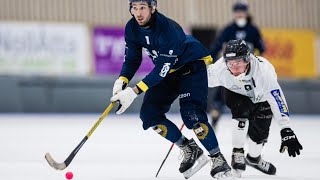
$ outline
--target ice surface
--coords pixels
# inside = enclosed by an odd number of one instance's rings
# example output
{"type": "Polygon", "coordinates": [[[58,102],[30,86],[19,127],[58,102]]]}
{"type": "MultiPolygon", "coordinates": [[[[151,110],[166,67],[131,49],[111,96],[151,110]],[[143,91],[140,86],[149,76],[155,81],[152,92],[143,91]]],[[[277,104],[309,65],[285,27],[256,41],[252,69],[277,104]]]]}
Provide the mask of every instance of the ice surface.
{"type": "MultiPolygon", "coordinates": [[[[0,180],[65,180],[64,174],[68,171],[74,172],[74,180],[145,180],[156,179],[155,175],[171,144],[151,130],[143,131],[138,114],[122,115],[108,115],[82,148],[68,168],[63,171],[56,171],[48,165],[44,157],[46,152],[50,152],[54,159],[59,162],[63,161],[82,139],[98,118],[100,114],[68,114],[0,114],[0,180]]],[[[280,130],[277,123],[273,122],[269,139],[264,151],[264,158],[272,162],[277,168],[277,176],[271,176],[265,175],[249,167],[241,179],[248,180],[319,180],[320,176],[317,172],[320,168],[320,147],[319,143],[320,131],[320,116],[292,116],[292,127],[304,148],[301,156],[292,159],[286,154],[279,154],[280,140],[280,130]]],[[[157,179],[168,180],[184,179],[178,170],[180,161],[178,157],[180,152],[175,146],[157,179]]],[[[224,115],[216,133],[223,153],[230,163],[231,154],[230,115],[224,115]]],[[[210,164],[208,165],[191,178],[191,180],[208,180],[213,178],[209,175],[210,164]]],[[[167,115],[179,128],[182,122],[179,115],[167,115]]],[[[192,131],[184,128],[183,132],[188,138],[195,137],[192,131]]]]}

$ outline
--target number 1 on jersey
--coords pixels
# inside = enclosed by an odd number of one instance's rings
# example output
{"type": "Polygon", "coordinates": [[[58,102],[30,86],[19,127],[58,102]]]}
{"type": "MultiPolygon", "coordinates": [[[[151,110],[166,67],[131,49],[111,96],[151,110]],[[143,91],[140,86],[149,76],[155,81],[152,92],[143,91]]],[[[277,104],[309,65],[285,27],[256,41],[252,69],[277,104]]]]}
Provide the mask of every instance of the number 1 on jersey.
{"type": "Polygon", "coordinates": [[[150,45],[150,43],[149,36],[145,36],[147,44],[150,45]]]}

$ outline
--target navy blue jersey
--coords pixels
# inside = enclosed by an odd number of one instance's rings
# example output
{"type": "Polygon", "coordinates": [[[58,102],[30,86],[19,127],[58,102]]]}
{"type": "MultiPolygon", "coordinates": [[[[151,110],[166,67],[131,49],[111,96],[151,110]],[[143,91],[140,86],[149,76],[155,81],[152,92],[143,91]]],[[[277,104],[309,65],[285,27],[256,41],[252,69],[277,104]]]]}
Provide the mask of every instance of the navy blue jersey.
{"type": "Polygon", "coordinates": [[[245,40],[253,53],[254,53],[255,49],[257,49],[258,50],[260,55],[265,51],[264,43],[263,42],[259,29],[255,26],[250,23],[248,23],[245,27],[241,27],[237,26],[234,22],[225,27],[217,38],[217,40],[213,42],[211,54],[214,59],[217,60],[218,53],[220,52],[224,43],[226,43],[231,40],[240,39],[245,40]]]}
{"type": "Polygon", "coordinates": [[[155,66],[153,70],[141,81],[137,85],[141,90],[145,91],[159,83],[167,74],[181,67],[186,63],[197,60],[203,60],[212,61],[209,51],[197,40],[194,37],[186,35],[181,27],[174,21],[166,17],[157,11],[154,15],[154,23],[148,28],[141,27],[136,21],[134,17],[126,23],[125,34],[126,47],[125,56],[125,61],[123,64],[120,76],[124,77],[128,80],[131,80],[141,64],[142,58],[142,49],[144,49],[152,60],[155,66]]]}

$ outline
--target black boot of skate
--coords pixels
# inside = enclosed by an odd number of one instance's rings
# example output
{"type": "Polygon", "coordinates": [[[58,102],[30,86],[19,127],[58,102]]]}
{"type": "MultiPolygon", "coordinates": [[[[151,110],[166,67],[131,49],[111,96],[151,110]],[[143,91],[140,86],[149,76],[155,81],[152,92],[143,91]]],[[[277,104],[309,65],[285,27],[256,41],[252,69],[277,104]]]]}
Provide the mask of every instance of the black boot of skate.
{"type": "Polygon", "coordinates": [[[232,159],[231,164],[232,170],[233,168],[233,172],[232,174],[236,177],[241,177],[242,172],[246,170],[246,168],[244,152],[243,148],[233,148],[232,159]]]}
{"type": "Polygon", "coordinates": [[[231,168],[226,161],[223,155],[220,152],[214,155],[210,155],[212,161],[212,165],[211,172],[210,171],[211,176],[215,179],[222,179],[232,177],[231,170],[231,168]]]}
{"type": "Polygon", "coordinates": [[[266,174],[271,175],[275,175],[276,173],[276,167],[272,164],[271,163],[264,160],[260,156],[256,158],[251,157],[248,153],[247,156],[245,159],[246,164],[266,174]]]}
{"type": "Polygon", "coordinates": [[[179,171],[185,175],[183,176],[187,179],[189,178],[197,172],[205,165],[207,164],[208,160],[204,154],[203,156],[203,151],[196,143],[193,139],[190,139],[185,145],[180,147],[182,151],[183,155],[183,161],[182,161],[180,166],[179,171]]]}

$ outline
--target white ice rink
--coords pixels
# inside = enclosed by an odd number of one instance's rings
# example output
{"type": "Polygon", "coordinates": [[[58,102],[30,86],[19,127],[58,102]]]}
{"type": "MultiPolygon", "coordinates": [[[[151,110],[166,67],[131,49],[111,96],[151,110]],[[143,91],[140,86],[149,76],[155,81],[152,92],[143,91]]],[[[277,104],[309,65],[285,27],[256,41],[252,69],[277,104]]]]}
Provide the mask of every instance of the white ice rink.
{"type": "MultiPolygon", "coordinates": [[[[138,115],[108,115],[82,148],[68,168],[63,171],[57,171],[50,167],[44,158],[45,153],[49,152],[58,162],[62,162],[82,139],[100,115],[98,114],[83,115],[43,114],[0,114],[0,180],[65,180],[64,174],[68,171],[74,172],[74,180],[149,180],[156,179],[155,175],[171,144],[151,130],[143,131],[138,115]]],[[[279,126],[273,121],[269,141],[264,152],[264,158],[272,162],[277,168],[277,176],[268,176],[248,167],[242,179],[247,180],[320,180],[320,158],[320,116],[292,116],[292,127],[304,148],[301,155],[295,158],[291,158],[286,154],[279,154],[280,140],[279,126]]],[[[178,171],[180,161],[178,148],[174,148],[157,178],[163,180],[170,180],[185,179],[178,171]]],[[[217,134],[221,149],[230,164],[231,152],[230,116],[225,114],[220,124],[217,134]]],[[[191,180],[208,180],[212,179],[209,174],[210,163],[191,178],[191,180]]],[[[179,115],[168,115],[180,128],[182,122],[179,115]]],[[[183,133],[190,138],[195,136],[190,130],[184,129],[183,133]]]]}

